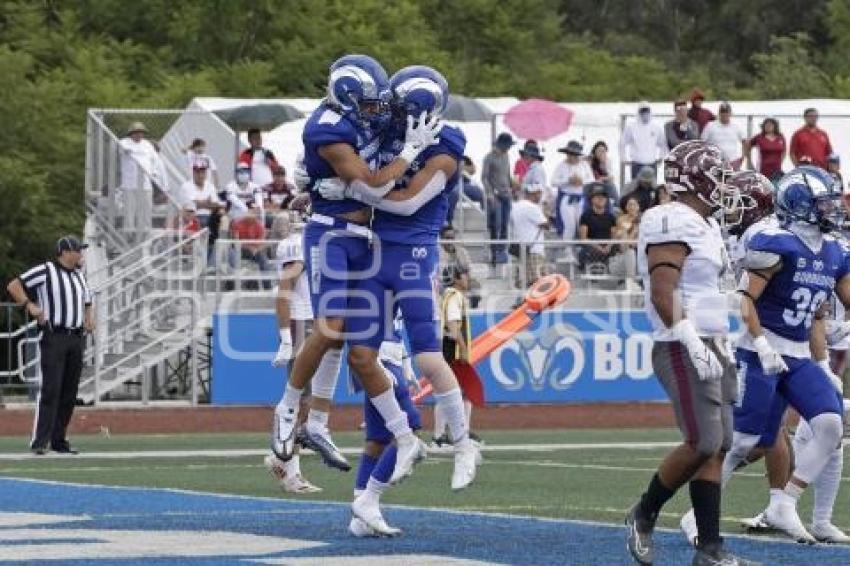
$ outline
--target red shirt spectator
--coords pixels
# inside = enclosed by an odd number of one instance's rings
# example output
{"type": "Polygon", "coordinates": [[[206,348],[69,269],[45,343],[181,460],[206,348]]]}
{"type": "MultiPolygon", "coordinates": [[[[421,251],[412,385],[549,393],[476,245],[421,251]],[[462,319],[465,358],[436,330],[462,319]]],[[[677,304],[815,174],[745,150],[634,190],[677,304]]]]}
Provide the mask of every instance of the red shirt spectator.
{"type": "Polygon", "coordinates": [[[233,238],[239,240],[263,240],[265,237],[265,228],[259,218],[250,215],[246,215],[233,221],[230,226],[230,231],[233,238]]]}
{"type": "Polygon", "coordinates": [[[523,179],[529,168],[537,159],[527,152],[531,149],[539,149],[536,140],[530,139],[525,142],[523,149],[519,149],[520,157],[515,163],[513,174],[518,184],[522,184],[523,179]]]}
{"type": "Polygon", "coordinates": [[[248,139],[250,147],[241,152],[238,158],[238,163],[246,164],[251,170],[251,180],[261,187],[272,182],[272,171],[278,167],[279,165],[272,151],[262,146],[262,137],[261,132],[257,129],[253,128],[248,131],[248,139]]]}
{"type": "Polygon", "coordinates": [[[690,100],[691,102],[691,107],[688,113],[688,117],[696,123],[701,134],[703,130],[708,123],[716,119],[715,115],[707,109],[702,107],[705,97],[702,91],[696,88],[692,92],[690,100]]]}
{"type": "Polygon", "coordinates": [[[784,137],[778,129],[778,122],[773,118],[766,118],[761,124],[761,132],[749,140],[746,155],[749,168],[754,168],[750,156],[751,148],[757,148],[759,155],[759,172],[769,179],[775,180],[782,175],[782,165],[786,150],[786,142],[784,137]]]}
{"type": "Polygon", "coordinates": [[[818,113],[816,109],[810,108],[805,110],[804,115],[805,125],[794,133],[791,139],[790,148],[790,157],[795,166],[806,164],[812,164],[825,169],[827,168],[827,158],[833,151],[828,135],[822,130],[817,127],[818,113]]]}

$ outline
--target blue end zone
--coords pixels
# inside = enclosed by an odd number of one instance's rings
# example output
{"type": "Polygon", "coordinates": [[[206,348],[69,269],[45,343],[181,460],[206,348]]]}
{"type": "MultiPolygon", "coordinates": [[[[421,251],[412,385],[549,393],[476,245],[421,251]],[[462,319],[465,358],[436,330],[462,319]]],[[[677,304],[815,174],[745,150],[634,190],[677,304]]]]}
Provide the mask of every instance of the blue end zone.
{"type": "MultiPolygon", "coordinates": [[[[442,558],[432,563],[450,564],[452,560],[517,564],[629,564],[624,545],[624,528],[612,525],[388,506],[385,514],[391,524],[404,528],[406,535],[395,539],[353,539],[346,531],[350,512],[345,504],[304,502],[152,489],[87,486],[0,478],[0,562],[30,558],[49,558],[53,552],[62,556],[51,564],[221,564],[299,564],[321,559],[329,564],[345,563],[346,558],[361,557],[376,566],[381,563],[414,563],[442,558]],[[51,517],[24,517],[16,525],[9,522],[15,513],[64,516],[71,521],[49,523],[51,517]],[[153,549],[168,548],[167,557],[153,549]]],[[[775,541],[730,536],[729,547],[747,558],[770,564],[850,564],[850,547],[810,547],[775,541]]],[[[678,533],[659,532],[656,536],[659,564],[690,564],[691,553],[678,533]]]]}

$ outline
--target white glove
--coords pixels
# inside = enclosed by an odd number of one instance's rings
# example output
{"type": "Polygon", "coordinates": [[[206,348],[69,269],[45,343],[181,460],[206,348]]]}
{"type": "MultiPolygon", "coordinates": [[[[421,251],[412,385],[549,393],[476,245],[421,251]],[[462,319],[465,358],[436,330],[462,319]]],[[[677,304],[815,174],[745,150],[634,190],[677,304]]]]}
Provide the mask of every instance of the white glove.
{"type": "Polygon", "coordinates": [[[717,380],[721,378],[723,374],[723,367],[715,354],[699,336],[692,322],[688,319],[683,319],[672,328],[675,337],[686,347],[690,358],[697,371],[698,375],[701,380],[717,380]]]}
{"type": "Polygon", "coordinates": [[[382,187],[372,188],[358,180],[354,180],[346,187],[344,193],[346,198],[359,201],[370,206],[375,206],[381,202],[383,198],[395,185],[394,180],[382,187]]]}
{"type": "Polygon", "coordinates": [[[831,368],[829,363],[829,359],[828,357],[824,359],[817,362],[819,366],[823,369],[831,383],[838,393],[843,395],[843,384],[841,378],[834,373],[831,368]]]}
{"type": "Polygon", "coordinates": [[[844,340],[850,333],[850,322],[833,320],[826,320],[826,338],[828,346],[835,346],[844,340]]]}
{"type": "Polygon", "coordinates": [[[316,182],[314,189],[324,198],[328,200],[342,200],[347,198],[346,191],[347,185],[343,180],[337,177],[332,178],[321,179],[316,182]]]}
{"type": "Polygon", "coordinates": [[[292,359],[293,355],[293,350],[291,334],[291,329],[279,329],[280,338],[281,342],[278,350],[272,362],[273,367],[284,367],[288,361],[292,359]]]}
{"type": "Polygon", "coordinates": [[[294,173],[294,182],[299,191],[303,191],[307,190],[311,180],[304,164],[303,159],[298,159],[295,166],[294,173]]]}
{"type": "Polygon", "coordinates": [[[412,163],[421,152],[431,145],[437,143],[439,133],[442,127],[442,124],[437,117],[426,118],[426,114],[424,111],[417,120],[410,116],[407,119],[407,127],[404,145],[399,157],[408,163],[412,163]]]}
{"type": "Polygon", "coordinates": [[[768,375],[773,375],[788,371],[788,368],[781,355],[775,351],[769,343],[764,335],[760,335],[752,341],[755,348],[762,366],[764,373],[768,375]]]}

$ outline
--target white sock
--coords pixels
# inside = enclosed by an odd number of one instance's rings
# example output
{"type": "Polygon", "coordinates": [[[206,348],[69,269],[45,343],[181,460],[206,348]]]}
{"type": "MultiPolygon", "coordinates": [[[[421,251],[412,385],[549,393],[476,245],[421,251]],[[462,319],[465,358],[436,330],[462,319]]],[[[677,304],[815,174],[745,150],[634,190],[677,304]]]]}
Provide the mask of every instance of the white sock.
{"type": "Polygon", "coordinates": [[[356,489],[356,487],[353,491],[354,498],[358,498],[365,490],[361,489],[356,489]]]}
{"type": "Polygon", "coordinates": [[[412,434],[408,421],[408,417],[401,409],[395,396],[392,386],[386,391],[375,397],[369,398],[383,419],[387,428],[396,438],[408,434],[412,434]]]}
{"type": "Polygon", "coordinates": [[[389,484],[381,482],[372,477],[370,477],[368,481],[366,489],[363,494],[364,497],[376,504],[378,504],[382,495],[387,488],[389,484]]]}
{"type": "Polygon", "coordinates": [[[805,488],[801,487],[797,485],[790,480],[786,485],[782,491],[787,501],[789,500],[795,505],[804,491],[805,488]]]}
{"type": "Polygon", "coordinates": [[[342,361],[342,353],[340,349],[329,349],[323,356],[311,382],[311,390],[314,397],[331,400],[336,389],[342,361]]]}
{"type": "Polygon", "coordinates": [[[446,392],[434,395],[436,404],[434,410],[442,411],[448,427],[450,437],[453,443],[461,443],[468,439],[468,429],[461,391],[458,387],[446,392]]]}
{"type": "Polygon", "coordinates": [[[288,383],[287,383],[284,394],[278,405],[278,409],[283,409],[285,414],[287,412],[297,413],[303,392],[303,389],[297,389],[293,387],[288,383]]]}
{"type": "Polygon", "coordinates": [[[447,425],[443,412],[439,410],[435,404],[433,413],[435,426],[434,435],[435,438],[439,438],[445,434],[447,425]]]}
{"type": "Polygon", "coordinates": [[[294,454],[291,459],[285,462],[283,467],[285,472],[288,477],[297,476],[301,474],[300,463],[300,459],[298,454],[294,454]]]}
{"type": "Polygon", "coordinates": [[[306,426],[309,433],[316,434],[320,434],[327,430],[328,426],[329,413],[327,412],[311,408],[309,411],[306,426]]]}
{"type": "Polygon", "coordinates": [[[777,504],[785,501],[785,495],[783,490],[779,488],[770,488],[770,501],[769,505],[777,504]]]}
{"type": "Polygon", "coordinates": [[[465,418],[466,418],[467,430],[470,431],[471,429],[471,417],[473,408],[472,403],[468,400],[464,400],[465,418]]]}
{"type": "Polygon", "coordinates": [[[843,467],[843,446],[835,450],[817,478],[813,483],[814,501],[812,520],[814,524],[830,523],[834,506],[840,485],[843,467]]]}

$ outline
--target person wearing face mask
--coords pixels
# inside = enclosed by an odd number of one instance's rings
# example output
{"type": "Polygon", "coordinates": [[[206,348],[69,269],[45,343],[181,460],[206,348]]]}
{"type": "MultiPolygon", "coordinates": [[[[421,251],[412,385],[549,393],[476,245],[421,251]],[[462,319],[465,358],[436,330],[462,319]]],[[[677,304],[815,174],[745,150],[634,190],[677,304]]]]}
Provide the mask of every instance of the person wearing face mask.
{"type": "Polygon", "coordinates": [[[67,439],[66,432],[74,410],[83,363],[84,333],[94,331],[94,321],[91,293],[82,270],[83,262],[82,251],[89,246],[70,234],[57,241],[55,259],[34,266],[14,279],[7,285],[7,290],[15,302],[24,307],[30,317],[36,320],[41,330],[40,353],[42,378],[30,448],[35,455],[44,455],[49,448],[58,453],[76,454],[67,439]]]}
{"type": "Polygon", "coordinates": [[[227,205],[227,212],[231,221],[238,219],[246,215],[251,211],[256,211],[263,215],[263,193],[261,187],[251,180],[251,168],[243,163],[237,163],[234,180],[228,183],[220,197],[227,205]]]}
{"type": "Polygon", "coordinates": [[[621,160],[630,165],[631,179],[635,178],[643,167],[649,166],[655,169],[659,162],[668,151],[667,141],[663,128],[658,124],[652,121],[652,113],[648,102],[644,101],[638,105],[636,119],[625,126],[620,142],[620,150],[621,160]]]}

